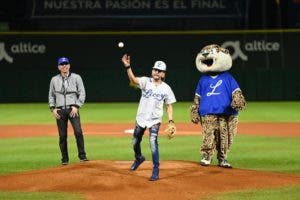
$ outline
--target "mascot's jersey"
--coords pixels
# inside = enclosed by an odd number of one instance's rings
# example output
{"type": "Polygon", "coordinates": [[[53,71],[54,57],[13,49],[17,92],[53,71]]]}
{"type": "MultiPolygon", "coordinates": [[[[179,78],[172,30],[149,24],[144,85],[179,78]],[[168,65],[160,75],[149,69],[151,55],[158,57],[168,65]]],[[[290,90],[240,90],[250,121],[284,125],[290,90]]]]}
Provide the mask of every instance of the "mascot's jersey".
{"type": "Polygon", "coordinates": [[[169,85],[164,82],[157,86],[154,83],[152,78],[146,77],[140,77],[142,78],[138,78],[139,82],[138,87],[141,89],[142,93],[137,113],[136,120],[138,125],[142,127],[147,127],[149,128],[156,124],[161,122],[162,121],[163,111],[163,105],[166,104],[171,104],[176,102],[176,99],[174,94],[172,90],[169,86],[169,85]]]}
{"type": "Polygon", "coordinates": [[[208,76],[210,75],[205,74],[201,77],[198,83],[196,90],[196,95],[201,97],[199,110],[200,116],[211,114],[230,115],[236,115],[238,112],[233,109],[230,105],[232,100],[232,93],[235,91],[240,89],[239,86],[233,77],[228,72],[224,72],[214,77],[208,76]]]}

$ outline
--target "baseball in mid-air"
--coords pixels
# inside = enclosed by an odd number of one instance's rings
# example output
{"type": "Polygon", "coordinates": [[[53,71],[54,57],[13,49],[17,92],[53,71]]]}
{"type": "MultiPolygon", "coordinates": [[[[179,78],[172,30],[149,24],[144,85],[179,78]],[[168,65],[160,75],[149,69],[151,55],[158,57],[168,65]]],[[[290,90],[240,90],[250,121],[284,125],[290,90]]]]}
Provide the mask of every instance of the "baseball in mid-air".
{"type": "Polygon", "coordinates": [[[119,42],[118,45],[119,48],[123,48],[124,47],[124,43],[123,42],[119,42]]]}

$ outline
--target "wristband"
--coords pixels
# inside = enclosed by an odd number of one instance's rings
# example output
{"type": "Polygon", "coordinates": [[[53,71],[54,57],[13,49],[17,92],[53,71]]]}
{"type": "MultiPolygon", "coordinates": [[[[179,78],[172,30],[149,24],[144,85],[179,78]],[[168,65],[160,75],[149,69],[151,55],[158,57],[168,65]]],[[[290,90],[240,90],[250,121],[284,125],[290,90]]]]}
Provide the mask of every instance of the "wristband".
{"type": "Polygon", "coordinates": [[[132,67],[130,65],[125,67],[126,70],[132,67]]]}
{"type": "Polygon", "coordinates": [[[174,123],[174,121],[173,120],[169,120],[169,123],[174,123]]]}

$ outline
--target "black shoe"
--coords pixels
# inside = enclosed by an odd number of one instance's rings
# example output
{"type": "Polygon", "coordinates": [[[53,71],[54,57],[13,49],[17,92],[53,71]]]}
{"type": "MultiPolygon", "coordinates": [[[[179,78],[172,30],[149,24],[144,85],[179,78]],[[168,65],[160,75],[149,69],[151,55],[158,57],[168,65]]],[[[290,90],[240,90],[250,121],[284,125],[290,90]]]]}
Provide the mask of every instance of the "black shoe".
{"type": "Polygon", "coordinates": [[[82,158],[84,159],[80,159],[80,162],[84,162],[89,161],[87,158],[82,158]]]}
{"type": "Polygon", "coordinates": [[[60,164],[62,165],[65,166],[63,165],[68,165],[69,164],[68,161],[64,161],[60,164]]]}
{"type": "Polygon", "coordinates": [[[136,170],[145,160],[145,158],[146,157],[142,156],[140,158],[135,160],[131,166],[130,169],[132,171],[136,170]]]}
{"type": "Polygon", "coordinates": [[[150,178],[148,179],[151,181],[157,181],[159,178],[159,168],[153,168],[152,174],[150,178]]]}

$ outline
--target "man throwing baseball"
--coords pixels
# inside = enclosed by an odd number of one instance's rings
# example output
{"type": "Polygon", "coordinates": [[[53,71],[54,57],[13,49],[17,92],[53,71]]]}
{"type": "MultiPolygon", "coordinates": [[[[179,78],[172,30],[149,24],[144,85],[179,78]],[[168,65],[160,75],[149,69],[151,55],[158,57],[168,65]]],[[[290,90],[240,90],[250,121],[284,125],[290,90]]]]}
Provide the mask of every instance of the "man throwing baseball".
{"type": "MultiPolygon", "coordinates": [[[[172,90],[168,84],[163,81],[165,77],[166,69],[166,64],[162,61],[156,61],[152,69],[152,77],[135,77],[131,68],[130,63],[130,57],[126,53],[121,59],[127,72],[128,77],[131,83],[135,85],[141,89],[141,96],[137,113],[136,118],[136,123],[133,135],[133,148],[135,155],[135,160],[131,166],[130,170],[134,171],[145,161],[145,157],[141,154],[141,144],[142,138],[146,129],[149,128],[149,140],[152,157],[153,167],[152,174],[149,180],[151,181],[155,181],[159,179],[159,158],[158,139],[158,135],[159,129],[162,121],[163,111],[163,107],[165,103],[168,116],[169,122],[169,127],[172,127],[173,132],[171,133],[175,134],[176,131],[173,119],[173,109],[172,104],[176,102],[176,99],[172,90]]],[[[173,135],[168,135],[172,137],[173,135]]]]}

